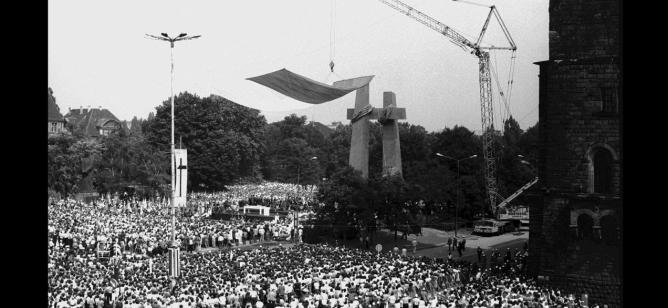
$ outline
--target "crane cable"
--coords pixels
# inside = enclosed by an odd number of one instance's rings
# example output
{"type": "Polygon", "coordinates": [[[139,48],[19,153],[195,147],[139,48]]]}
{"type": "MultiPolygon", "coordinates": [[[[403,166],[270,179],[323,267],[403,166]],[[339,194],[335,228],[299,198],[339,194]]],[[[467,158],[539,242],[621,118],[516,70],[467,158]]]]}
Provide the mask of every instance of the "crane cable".
{"type": "Polygon", "coordinates": [[[336,77],[339,81],[345,79],[334,71],[335,64],[334,61],[335,53],[335,49],[336,41],[335,43],[336,34],[335,32],[336,26],[335,22],[336,18],[336,0],[331,0],[330,15],[330,60],[329,65],[330,71],[324,79],[326,83],[330,83],[332,75],[336,77]]]}
{"type": "Polygon", "coordinates": [[[330,17],[330,61],[329,65],[331,73],[333,73],[335,64],[334,62],[335,46],[335,0],[331,0],[330,17]]]}
{"type": "Polygon", "coordinates": [[[499,115],[501,123],[500,124],[501,131],[503,131],[503,125],[505,121],[505,117],[504,116],[503,111],[506,111],[506,117],[510,113],[508,105],[502,89],[500,85],[496,68],[496,53],[494,53],[494,60],[495,62],[493,66],[490,62],[490,72],[492,73],[494,81],[500,97],[499,102],[499,107],[506,107],[504,108],[499,108],[499,115]]]}
{"type": "Polygon", "coordinates": [[[493,79],[496,84],[497,91],[495,92],[495,96],[497,100],[498,108],[498,113],[499,117],[496,119],[500,120],[500,125],[498,126],[502,134],[503,133],[505,120],[503,98],[503,89],[499,85],[498,77],[498,73],[496,68],[498,65],[497,59],[497,55],[496,50],[492,52],[494,61],[493,66],[490,62],[490,70],[493,75],[493,79]]]}
{"type": "Polygon", "coordinates": [[[505,108],[505,118],[501,113],[502,109],[500,112],[501,118],[503,122],[512,115],[510,111],[509,104],[510,98],[512,94],[512,88],[514,79],[514,75],[516,59],[516,51],[513,50],[510,60],[510,66],[508,72],[508,78],[506,92],[509,96],[505,96],[500,85],[496,68],[496,52],[494,52],[494,58],[495,64],[494,66],[490,65],[495,81],[501,97],[501,102],[505,108]]]}
{"type": "Polygon", "coordinates": [[[510,101],[512,94],[514,79],[515,70],[516,56],[516,50],[513,50],[512,53],[510,61],[510,66],[508,80],[507,88],[507,92],[508,96],[507,97],[508,101],[510,101]]]}

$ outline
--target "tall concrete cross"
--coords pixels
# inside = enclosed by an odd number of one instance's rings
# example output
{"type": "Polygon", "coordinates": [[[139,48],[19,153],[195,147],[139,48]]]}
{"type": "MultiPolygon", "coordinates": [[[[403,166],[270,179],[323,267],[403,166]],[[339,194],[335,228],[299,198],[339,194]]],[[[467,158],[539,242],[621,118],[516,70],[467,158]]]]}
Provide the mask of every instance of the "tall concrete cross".
{"type": "Polygon", "coordinates": [[[392,92],[383,92],[383,108],[374,108],[369,105],[369,94],[368,85],[356,91],[355,109],[347,109],[347,119],[353,120],[352,129],[351,144],[349,160],[349,164],[355,169],[361,171],[364,178],[368,178],[369,136],[369,129],[368,127],[370,119],[378,119],[383,126],[383,174],[388,175],[401,174],[402,167],[401,163],[400,144],[397,120],[406,119],[405,108],[396,108],[396,95],[392,92]]]}

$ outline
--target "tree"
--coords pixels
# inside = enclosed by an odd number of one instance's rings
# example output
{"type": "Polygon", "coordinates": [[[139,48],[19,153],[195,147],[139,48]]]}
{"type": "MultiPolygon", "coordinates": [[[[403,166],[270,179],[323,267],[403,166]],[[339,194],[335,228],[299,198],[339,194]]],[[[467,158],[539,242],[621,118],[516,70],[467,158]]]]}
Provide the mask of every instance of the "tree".
{"type": "MultiPolygon", "coordinates": [[[[461,161],[459,173],[461,178],[460,193],[460,205],[459,210],[462,217],[471,219],[475,209],[483,209],[487,207],[486,189],[484,175],[484,160],[482,150],[482,142],[481,137],[464,127],[456,126],[451,129],[446,127],[443,131],[433,134],[432,141],[432,152],[446,155],[455,159],[461,159],[474,155],[478,155],[477,158],[461,161]],[[476,194],[481,197],[473,197],[476,194]]],[[[447,159],[439,159],[442,165],[446,163],[448,171],[443,173],[447,179],[441,180],[449,182],[445,186],[448,192],[444,201],[453,207],[457,204],[457,162],[447,159]]]]}
{"type": "Polygon", "coordinates": [[[524,133],[517,122],[511,117],[504,122],[504,133],[500,142],[501,148],[498,155],[499,157],[497,170],[499,193],[503,196],[509,196],[517,190],[533,179],[531,171],[526,165],[522,164],[522,160],[525,160],[517,155],[527,155],[520,147],[520,143],[524,135],[524,133]]]}
{"type": "Polygon", "coordinates": [[[323,148],[326,143],[324,135],[311,125],[306,125],[306,117],[292,114],[280,121],[267,125],[264,131],[265,148],[262,167],[265,178],[272,180],[304,184],[316,184],[323,175],[322,166],[327,166],[328,154],[323,148]]]}
{"type": "Polygon", "coordinates": [[[520,152],[525,158],[527,160],[533,164],[536,164],[537,162],[539,151],[539,126],[537,122],[535,125],[528,128],[520,137],[518,143],[518,147],[520,152]]]}
{"type": "Polygon", "coordinates": [[[511,115],[504,123],[504,130],[503,134],[504,144],[508,146],[517,146],[523,132],[518,123],[511,115]]]}
{"type": "Polygon", "coordinates": [[[348,166],[349,166],[349,156],[352,127],[351,125],[341,125],[336,128],[334,132],[329,135],[325,142],[321,156],[319,156],[321,162],[324,166],[324,176],[328,178],[332,177],[334,173],[348,166]]]}
{"type": "Polygon", "coordinates": [[[371,210],[363,216],[368,221],[373,219],[375,213],[379,219],[387,222],[395,232],[394,240],[397,240],[398,225],[402,225],[408,222],[405,213],[406,209],[406,205],[410,200],[409,185],[404,181],[402,177],[398,175],[388,176],[376,175],[370,179],[369,184],[374,194],[371,210]]]}
{"type": "Polygon", "coordinates": [[[142,134],[142,130],[143,122],[145,122],[141,119],[139,119],[135,116],[134,116],[130,123],[130,134],[133,135],[142,134]]]}
{"type": "MultiPolygon", "coordinates": [[[[237,104],[219,96],[210,96],[204,99],[186,92],[178,95],[175,99],[175,141],[181,138],[183,147],[187,148],[189,161],[188,171],[189,179],[188,183],[189,189],[193,191],[204,190],[221,190],[227,185],[244,177],[256,178],[261,176],[259,163],[263,148],[263,132],[266,121],[264,117],[260,115],[258,110],[248,108],[237,104]]],[[[154,118],[147,121],[145,133],[148,142],[154,145],[161,151],[170,151],[169,145],[170,141],[171,119],[169,100],[156,108],[156,114],[154,118]]]]}
{"type": "Polygon", "coordinates": [[[281,141],[278,145],[270,160],[271,167],[268,167],[274,175],[273,179],[283,182],[287,182],[301,184],[317,184],[319,175],[319,166],[317,162],[316,151],[308,145],[304,139],[298,138],[289,138],[281,141]]]}
{"type": "Polygon", "coordinates": [[[304,126],[307,120],[306,116],[298,116],[294,113],[286,117],[281,121],[273,124],[278,127],[283,138],[295,138],[306,139],[306,130],[304,126]]]}
{"type": "Polygon", "coordinates": [[[362,176],[361,172],[347,165],[333,174],[330,178],[323,182],[318,191],[317,199],[324,205],[316,209],[316,214],[320,223],[335,226],[334,231],[339,232],[346,230],[351,231],[359,231],[359,226],[370,219],[373,212],[372,204],[373,193],[367,181],[362,176]]]}
{"type": "Polygon", "coordinates": [[[81,187],[82,184],[86,184],[91,181],[82,181],[91,178],[96,170],[95,165],[100,156],[106,149],[103,144],[99,143],[96,139],[84,139],[73,136],[59,136],[48,139],[48,156],[49,162],[48,167],[49,188],[57,192],[62,196],[68,196],[78,192],[83,189],[87,190],[93,187],[81,187]]]}
{"type": "Polygon", "coordinates": [[[406,123],[399,123],[399,131],[401,147],[401,154],[402,162],[414,162],[427,160],[431,153],[430,149],[431,139],[432,136],[428,134],[424,127],[417,125],[413,125],[406,123]]]}
{"type": "Polygon", "coordinates": [[[101,193],[118,192],[126,189],[131,186],[136,187],[145,187],[146,195],[152,195],[156,190],[164,194],[163,187],[170,179],[168,172],[169,168],[169,152],[160,150],[149,144],[143,134],[113,134],[101,140],[106,149],[96,165],[97,173],[95,180],[97,191],[101,193]]]}
{"type": "Polygon", "coordinates": [[[67,196],[75,192],[75,185],[82,179],[82,174],[74,160],[74,156],[70,152],[72,145],[78,140],[71,136],[65,135],[54,137],[48,139],[48,188],[58,193],[62,196],[67,196]]]}

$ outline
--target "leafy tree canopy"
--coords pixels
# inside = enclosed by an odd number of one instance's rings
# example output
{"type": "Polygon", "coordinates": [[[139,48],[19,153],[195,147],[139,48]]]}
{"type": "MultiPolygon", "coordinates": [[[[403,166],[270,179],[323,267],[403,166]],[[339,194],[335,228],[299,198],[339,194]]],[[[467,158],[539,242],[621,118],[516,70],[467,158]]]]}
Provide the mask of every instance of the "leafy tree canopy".
{"type": "MultiPolygon", "coordinates": [[[[261,177],[259,170],[260,157],[263,151],[263,133],[266,122],[265,118],[256,110],[242,106],[218,96],[211,96],[204,99],[186,92],[178,95],[174,101],[175,141],[176,145],[188,149],[189,168],[188,172],[189,178],[188,184],[191,191],[204,190],[224,190],[224,185],[233,183],[237,179],[245,177],[261,177]]],[[[171,123],[170,103],[167,99],[163,104],[157,107],[155,117],[147,121],[145,128],[146,140],[162,151],[169,151],[171,123]]]]}

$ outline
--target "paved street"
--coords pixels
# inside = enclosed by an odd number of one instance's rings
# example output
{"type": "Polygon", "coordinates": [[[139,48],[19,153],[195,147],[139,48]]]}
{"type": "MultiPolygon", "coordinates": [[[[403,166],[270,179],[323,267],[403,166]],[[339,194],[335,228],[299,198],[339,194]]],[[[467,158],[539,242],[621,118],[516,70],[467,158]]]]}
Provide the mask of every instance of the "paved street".
{"type": "MultiPolygon", "coordinates": [[[[394,232],[387,229],[382,229],[375,234],[369,249],[374,249],[375,245],[379,243],[382,245],[382,252],[387,252],[396,247],[400,249],[407,248],[408,254],[412,255],[413,246],[412,241],[417,240],[416,255],[432,257],[447,257],[448,253],[447,239],[454,236],[454,231],[445,231],[429,228],[422,228],[422,236],[409,235],[407,240],[401,238],[401,233],[398,234],[396,243],[394,240],[394,232]]],[[[470,230],[460,229],[458,232],[458,238],[466,238],[466,250],[463,251],[461,259],[475,262],[477,261],[477,247],[479,246],[484,250],[486,255],[491,254],[487,251],[491,249],[498,249],[501,253],[507,248],[513,249],[517,248],[521,250],[524,244],[528,239],[528,231],[524,231],[520,234],[510,233],[503,234],[498,236],[484,237],[472,235],[470,230]]],[[[349,247],[362,248],[363,246],[358,239],[346,241],[345,245],[349,247]]],[[[453,259],[460,259],[455,249],[452,252],[453,259]]]]}
{"type": "MultiPolygon", "coordinates": [[[[488,251],[492,249],[498,249],[501,253],[507,248],[514,249],[516,248],[521,249],[528,238],[528,232],[523,232],[517,236],[513,233],[508,233],[497,236],[485,237],[470,234],[470,231],[464,230],[458,230],[458,238],[466,238],[466,248],[463,252],[461,258],[470,261],[477,261],[477,248],[479,247],[484,250],[486,255],[490,254],[488,251]]],[[[435,246],[430,248],[418,249],[415,254],[420,255],[434,257],[447,257],[448,252],[447,239],[454,236],[454,231],[448,232],[427,228],[423,228],[423,236],[414,236],[409,237],[410,240],[417,239],[418,243],[431,244],[435,246]]],[[[459,256],[455,249],[452,253],[454,259],[459,259],[459,256]]]]}

